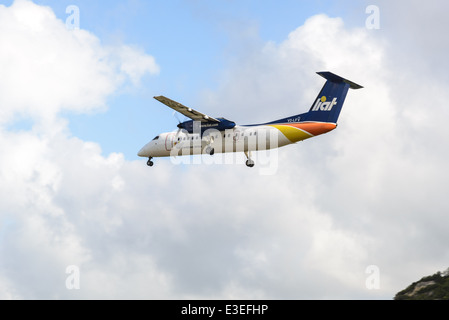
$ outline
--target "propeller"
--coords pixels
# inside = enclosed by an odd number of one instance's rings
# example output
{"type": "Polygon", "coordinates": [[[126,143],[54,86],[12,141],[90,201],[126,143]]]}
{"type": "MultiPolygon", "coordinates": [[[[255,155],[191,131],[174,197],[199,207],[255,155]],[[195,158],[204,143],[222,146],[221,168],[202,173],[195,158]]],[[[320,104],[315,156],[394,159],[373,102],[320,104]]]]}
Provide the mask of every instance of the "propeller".
{"type": "Polygon", "coordinates": [[[179,134],[183,128],[182,127],[182,122],[179,118],[178,112],[176,111],[173,112],[173,117],[175,117],[178,121],[178,126],[177,124],[178,129],[175,135],[175,141],[178,142],[179,134]]]}
{"type": "Polygon", "coordinates": [[[181,123],[181,121],[178,116],[178,112],[176,111],[173,112],[173,117],[175,117],[178,121],[178,128],[181,123]]]}

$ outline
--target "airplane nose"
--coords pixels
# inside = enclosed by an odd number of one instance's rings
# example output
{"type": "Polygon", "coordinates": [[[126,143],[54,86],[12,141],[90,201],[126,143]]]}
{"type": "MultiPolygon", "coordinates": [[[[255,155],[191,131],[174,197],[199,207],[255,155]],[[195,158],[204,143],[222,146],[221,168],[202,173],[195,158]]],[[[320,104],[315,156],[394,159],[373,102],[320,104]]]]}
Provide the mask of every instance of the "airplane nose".
{"type": "Polygon", "coordinates": [[[140,157],[144,157],[144,148],[140,149],[140,151],[136,154],[140,157]]]}
{"type": "Polygon", "coordinates": [[[149,157],[148,146],[149,145],[145,145],[145,146],[141,148],[137,155],[140,157],[149,157]]]}

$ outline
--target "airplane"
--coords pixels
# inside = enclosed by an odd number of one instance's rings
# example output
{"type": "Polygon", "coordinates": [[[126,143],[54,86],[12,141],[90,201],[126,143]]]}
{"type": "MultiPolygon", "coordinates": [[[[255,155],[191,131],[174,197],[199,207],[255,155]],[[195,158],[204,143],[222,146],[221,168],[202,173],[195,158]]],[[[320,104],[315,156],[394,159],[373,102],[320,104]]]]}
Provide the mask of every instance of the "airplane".
{"type": "Polygon", "coordinates": [[[274,121],[261,124],[243,125],[238,125],[233,121],[220,117],[215,118],[183,105],[164,96],[154,96],[155,99],[176,111],[191,119],[178,124],[178,130],[159,134],[140,149],[137,156],[148,158],[147,165],[151,167],[154,165],[153,158],[162,157],[207,154],[212,155],[216,153],[239,152],[244,152],[247,159],[246,163],[247,167],[254,167],[255,163],[251,158],[251,152],[256,151],[277,148],[296,143],[331,131],[337,128],[337,121],[349,89],[360,89],[364,87],[328,71],[316,73],[326,79],[325,83],[308,112],[274,121]]]}

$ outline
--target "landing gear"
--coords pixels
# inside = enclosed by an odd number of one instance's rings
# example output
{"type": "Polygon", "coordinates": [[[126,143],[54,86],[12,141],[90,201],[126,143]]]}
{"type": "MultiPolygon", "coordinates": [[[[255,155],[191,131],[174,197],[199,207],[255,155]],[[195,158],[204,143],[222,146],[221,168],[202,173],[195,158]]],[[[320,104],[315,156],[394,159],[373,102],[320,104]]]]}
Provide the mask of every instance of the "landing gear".
{"type": "Polygon", "coordinates": [[[151,167],[154,165],[154,164],[151,157],[150,157],[147,162],[147,165],[151,167]]]}
{"type": "Polygon", "coordinates": [[[205,140],[207,144],[205,149],[205,153],[211,155],[211,156],[214,155],[215,151],[213,147],[212,146],[214,142],[214,139],[213,135],[209,135],[205,140]]]}
{"type": "Polygon", "coordinates": [[[255,162],[251,159],[251,152],[249,151],[247,152],[245,152],[246,158],[247,156],[246,166],[250,167],[251,168],[255,166],[255,162]]]}
{"type": "Polygon", "coordinates": [[[212,154],[213,156],[215,151],[213,147],[207,146],[205,150],[206,153],[212,156],[212,154]]]}

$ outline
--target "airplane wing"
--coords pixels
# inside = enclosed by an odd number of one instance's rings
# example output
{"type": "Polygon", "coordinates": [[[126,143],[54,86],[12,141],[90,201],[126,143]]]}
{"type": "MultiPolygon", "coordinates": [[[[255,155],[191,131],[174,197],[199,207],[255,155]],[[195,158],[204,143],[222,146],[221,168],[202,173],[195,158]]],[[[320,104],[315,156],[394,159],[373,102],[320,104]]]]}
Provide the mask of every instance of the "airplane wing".
{"type": "Polygon", "coordinates": [[[185,106],[177,102],[163,96],[155,96],[154,98],[164,104],[178,112],[190,118],[195,121],[206,122],[213,122],[220,123],[220,121],[214,118],[197,111],[191,108],[185,106]]]}

